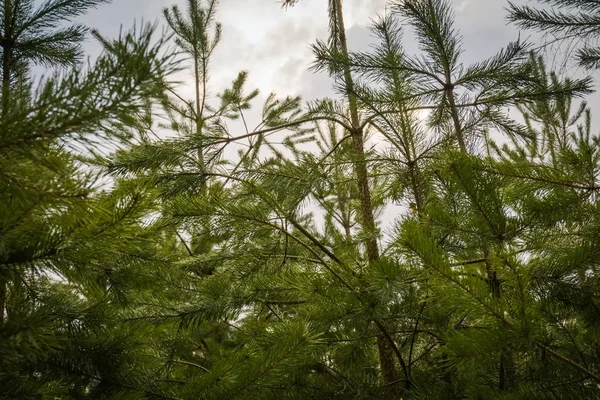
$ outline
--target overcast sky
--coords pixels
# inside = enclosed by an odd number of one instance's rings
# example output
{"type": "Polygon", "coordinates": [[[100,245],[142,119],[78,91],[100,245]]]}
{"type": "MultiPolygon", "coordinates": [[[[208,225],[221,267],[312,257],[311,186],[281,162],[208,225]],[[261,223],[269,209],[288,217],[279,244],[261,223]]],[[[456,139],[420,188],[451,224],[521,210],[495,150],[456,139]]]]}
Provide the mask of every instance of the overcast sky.
{"type": "MultiPolygon", "coordinates": [[[[315,74],[306,70],[313,59],[309,47],[317,39],[327,38],[327,0],[303,0],[293,8],[283,9],[279,0],[220,0],[217,18],[223,25],[223,38],[216,52],[211,68],[211,87],[215,93],[227,86],[240,70],[249,70],[249,86],[261,88],[263,98],[272,90],[281,95],[301,95],[305,100],[331,95],[329,78],[323,74],[315,74]]],[[[514,27],[507,25],[505,19],[507,2],[503,0],[453,0],[457,26],[464,39],[464,62],[469,63],[489,57],[509,42],[518,39],[518,33],[514,27]]],[[[81,21],[108,36],[116,36],[121,26],[126,29],[132,26],[135,21],[159,21],[163,26],[162,8],[177,4],[185,8],[185,0],[116,0],[89,12],[81,21]]],[[[366,49],[373,39],[369,29],[371,19],[386,12],[387,0],[344,0],[345,19],[350,49],[366,49]]],[[[410,52],[416,52],[416,47],[407,34],[405,47],[410,52]]],[[[98,50],[98,46],[90,42],[87,47],[91,54],[98,50]]],[[[517,5],[527,0],[516,0],[517,5]]]]}
{"type": "MultiPolygon", "coordinates": [[[[301,95],[305,101],[332,95],[331,80],[324,74],[315,74],[307,70],[313,59],[309,46],[318,39],[327,39],[327,0],[302,0],[293,8],[282,10],[280,0],[220,0],[217,17],[223,27],[223,37],[211,65],[211,93],[215,94],[227,87],[241,69],[249,71],[249,90],[258,88],[262,91],[257,109],[272,90],[279,95],[301,95]]],[[[456,26],[463,38],[463,63],[468,64],[490,57],[511,41],[517,40],[519,33],[515,27],[506,23],[506,0],[451,0],[454,6],[456,26]]],[[[185,0],[113,0],[113,2],[93,10],[79,21],[110,37],[118,36],[120,27],[127,29],[137,21],[158,21],[163,27],[162,8],[178,4],[185,9],[185,0]]],[[[365,51],[373,40],[369,27],[373,18],[386,12],[387,0],[344,0],[344,15],[350,49],[365,51]]],[[[380,217],[387,229],[398,214],[397,205],[390,205],[380,217]]],[[[410,35],[406,33],[404,46],[408,53],[414,53],[419,50],[410,35]]],[[[192,85],[184,85],[179,89],[183,95],[191,99],[193,94],[192,85]]],[[[92,56],[98,53],[99,46],[90,41],[85,47],[92,56]]],[[[515,4],[538,3],[534,0],[513,0],[515,4]]],[[[531,34],[521,33],[521,39],[528,39],[531,34]]],[[[234,135],[244,132],[230,132],[234,135]]]]}

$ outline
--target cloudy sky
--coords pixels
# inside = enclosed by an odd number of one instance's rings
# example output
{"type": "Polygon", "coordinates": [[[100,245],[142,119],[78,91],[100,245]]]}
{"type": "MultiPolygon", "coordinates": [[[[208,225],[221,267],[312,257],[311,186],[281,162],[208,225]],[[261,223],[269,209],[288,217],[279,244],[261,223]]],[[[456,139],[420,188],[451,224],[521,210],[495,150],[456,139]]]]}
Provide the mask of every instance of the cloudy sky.
{"type": "MultiPolygon", "coordinates": [[[[327,39],[327,0],[303,0],[293,8],[282,9],[280,0],[220,0],[216,19],[222,23],[223,37],[212,61],[210,90],[213,95],[227,87],[241,69],[249,71],[249,89],[259,88],[261,92],[258,107],[272,90],[280,95],[301,95],[306,101],[333,95],[330,79],[324,74],[316,74],[307,70],[313,60],[309,46],[317,39],[327,39]]],[[[507,0],[452,0],[454,6],[456,26],[463,37],[463,63],[468,64],[490,57],[507,44],[519,37],[517,30],[505,22],[507,0]]],[[[115,0],[110,4],[102,5],[79,20],[109,37],[118,35],[121,26],[126,29],[142,21],[158,21],[163,27],[162,9],[177,4],[184,9],[186,0],[115,0]]],[[[384,14],[390,3],[386,0],[344,0],[344,13],[349,45],[352,50],[366,50],[374,40],[369,29],[372,19],[384,14]]],[[[389,205],[380,219],[391,223],[398,214],[397,205],[389,205]]],[[[405,36],[405,49],[411,54],[419,50],[408,32],[405,36]]],[[[192,99],[193,86],[183,84],[179,92],[192,99]]],[[[99,46],[91,41],[85,46],[91,55],[97,54],[99,46]]],[[[183,75],[181,79],[191,81],[191,75],[183,75]]],[[[529,0],[513,0],[517,4],[522,4],[529,0]]],[[[245,132],[230,132],[234,135],[245,132]]]]}
{"type": "MultiPolygon", "coordinates": [[[[317,39],[327,39],[327,0],[303,0],[292,9],[282,9],[280,0],[220,0],[217,17],[223,27],[223,37],[211,65],[211,94],[215,94],[227,87],[241,69],[249,71],[249,89],[259,88],[261,92],[258,107],[272,90],[280,95],[301,95],[305,101],[334,95],[330,87],[332,81],[324,74],[316,74],[307,70],[313,58],[309,46],[317,39]]],[[[519,38],[519,32],[505,21],[507,0],[451,0],[454,6],[456,26],[463,38],[463,63],[468,64],[490,57],[511,41],[519,38]]],[[[118,35],[121,26],[126,29],[142,21],[158,21],[163,27],[162,9],[177,4],[185,8],[185,0],[113,0],[113,2],[93,10],[79,21],[110,37],[118,35]]],[[[366,51],[373,40],[369,27],[373,18],[386,13],[387,0],[344,0],[344,13],[350,49],[366,51]]],[[[398,214],[400,205],[389,205],[380,217],[388,228],[398,214]]],[[[412,54],[419,50],[408,32],[405,36],[405,49],[412,54]]],[[[179,91],[191,100],[193,93],[193,87],[184,83],[179,91]]],[[[90,41],[86,46],[91,55],[97,54],[99,46],[90,41]]],[[[513,0],[515,4],[533,3],[538,4],[536,0],[513,0]]],[[[527,33],[522,33],[521,38],[536,41],[535,37],[527,33]]],[[[191,82],[191,74],[180,76],[183,81],[191,82]]],[[[258,110],[248,116],[256,118],[258,110]]],[[[230,132],[235,135],[245,132],[230,132]]]]}
{"type": "MultiPolygon", "coordinates": [[[[212,63],[211,87],[215,93],[227,86],[240,70],[249,70],[249,86],[261,88],[263,98],[271,91],[284,95],[301,95],[306,100],[331,95],[330,82],[327,76],[306,71],[313,57],[308,46],[318,38],[325,39],[327,35],[327,0],[303,0],[293,8],[282,9],[280,0],[220,0],[217,19],[223,26],[223,38],[212,63]]],[[[483,59],[492,55],[509,42],[518,38],[518,33],[514,27],[507,25],[505,19],[507,2],[503,0],[453,0],[457,26],[464,39],[464,62],[468,63],[483,59]]],[[[185,0],[114,0],[88,13],[81,21],[108,36],[116,36],[121,26],[125,29],[140,21],[158,21],[163,25],[162,8],[177,4],[185,8],[185,0]]],[[[367,48],[373,39],[369,27],[372,19],[386,12],[387,0],[344,0],[344,11],[350,49],[362,50],[367,48]]],[[[405,46],[410,53],[418,50],[408,34],[405,46]]],[[[99,48],[90,42],[87,49],[92,53],[99,48]]],[[[181,88],[191,95],[191,88],[181,88]]],[[[527,0],[516,0],[517,5],[527,0]]]]}

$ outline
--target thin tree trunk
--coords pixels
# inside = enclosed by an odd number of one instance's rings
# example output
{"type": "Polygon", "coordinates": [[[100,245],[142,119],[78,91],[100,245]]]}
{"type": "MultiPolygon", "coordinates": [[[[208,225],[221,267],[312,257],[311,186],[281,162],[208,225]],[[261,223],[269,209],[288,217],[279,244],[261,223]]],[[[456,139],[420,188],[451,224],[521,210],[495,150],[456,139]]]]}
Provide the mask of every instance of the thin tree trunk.
{"type": "MultiPolygon", "coordinates": [[[[370,266],[374,264],[380,257],[376,234],[376,227],[368,179],[368,172],[365,157],[363,132],[360,126],[357,103],[354,93],[354,85],[349,66],[344,66],[344,79],[346,92],[348,99],[352,128],[351,136],[352,136],[355,160],[353,164],[358,186],[361,212],[360,219],[361,224],[368,234],[366,242],[367,259],[370,266]]],[[[388,342],[384,335],[378,335],[377,339],[381,369],[385,384],[393,394],[399,393],[398,378],[392,344],[388,342]]],[[[335,12],[337,17],[340,46],[343,55],[347,56],[348,52],[341,0],[333,0],[335,5],[335,12]]],[[[408,382],[410,377],[406,377],[408,382]]]]}
{"type": "MultiPolygon", "coordinates": [[[[0,126],[0,130],[4,130],[6,122],[8,110],[10,86],[10,64],[6,46],[3,50],[2,69],[2,108],[0,126]]],[[[7,287],[7,283],[3,272],[0,270],[0,326],[3,326],[6,305],[7,287]]]]}
{"type": "Polygon", "coordinates": [[[198,68],[199,68],[198,55],[195,50],[193,57],[194,57],[194,73],[195,95],[195,104],[196,114],[195,123],[196,133],[198,137],[197,139],[200,140],[198,151],[198,161],[203,168],[205,168],[204,161],[202,144],[202,128],[201,113],[202,113],[200,101],[200,78],[198,68]]]}
{"type": "Polygon", "coordinates": [[[448,100],[455,129],[455,133],[461,152],[468,153],[459,117],[454,95],[454,88],[452,84],[448,82],[446,89],[447,100],[448,100]]]}
{"type": "Polygon", "coordinates": [[[377,342],[380,361],[380,365],[386,388],[390,393],[390,397],[394,397],[399,391],[398,385],[399,383],[394,360],[394,352],[392,347],[383,334],[379,334],[377,337],[377,342]]]}
{"type": "Polygon", "coordinates": [[[467,149],[462,127],[458,113],[458,109],[456,105],[454,93],[454,85],[452,81],[451,71],[449,65],[444,65],[444,69],[445,81],[444,88],[449,105],[451,116],[454,124],[455,130],[455,135],[459,145],[461,152],[467,153],[467,149]]]}
{"type": "Polygon", "coordinates": [[[3,17],[4,21],[4,28],[0,42],[2,49],[2,121],[3,125],[8,111],[10,92],[10,81],[11,69],[13,61],[14,42],[12,25],[14,21],[14,13],[12,0],[4,0],[4,13],[3,17]]]}
{"type": "MultiPolygon", "coordinates": [[[[512,355],[505,347],[500,350],[499,365],[499,373],[498,371],[499,382],[498,387],[501,392],[506,391],[514,381],[515,377],[514,362],[512,355]]],[[[496,271],[492,263],[491,256],[488,246],[485,244],[484,251],[484,256],[488,285],[493,298],[499,301],[501,296],[501,283],[496,271]]]]}

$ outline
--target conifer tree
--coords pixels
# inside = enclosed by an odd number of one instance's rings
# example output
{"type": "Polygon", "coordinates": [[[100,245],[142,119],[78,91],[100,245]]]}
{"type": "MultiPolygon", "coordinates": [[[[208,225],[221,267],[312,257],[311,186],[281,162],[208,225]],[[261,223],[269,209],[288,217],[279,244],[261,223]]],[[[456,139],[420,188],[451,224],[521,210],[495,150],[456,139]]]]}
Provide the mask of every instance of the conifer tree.
{"type": "Polygon", "coordinates": [[[2,51],[2,94],[3,98],[2,109],[6,114],[10,99],[11,86],[25,78],[29,67],[32,63],[46,67],[65,66],[73,66],[81,59],[81,43],[87,29],[81,25],[72,25],[61,29],[60,24],[83,14],[89,9],[108,2],[105,0],[51,0],[43,2],[36,10],[34,0],[2,0],[0,13],[2,30],[0,44],[2,51]]]}
{"type": "MultiPolygon", "coordinates": [[[[243,239],[235,235],[238,224],[225,228],[219,226],[219,215],[212,213],[199,215],[195,205],[215,200],[214,196],[235,199],[237,190],[230,188],[240,179],[236,174],[254,166],[260,150],[270,146],[268,136],[287,128],[303,134],[296,121],[300,118],[300,98],[277,99],[274,94],[268,96],[263,108],[262,119],[254,129],[250,127],[245,114],[258,94],[258,90],[246,91],[247,72],[243,71],[234,79],[231,86],[213,99],[209,94],[209,70],[211,57],[220,37],[220,25],[214,21],[217,1],[193,1],[187,3],[185,12],[174,6],[164,10],[165,17],[175,36],[175,41],[192,66],[194,99],[188,101],[172,89],[162,104],[170,120],[161,126],[176,133],[176,137],[160,140],[145,140],[118,152],[108,159],[106,165],[113,174],[151,188],[157,195],[156,203],[165,246],[179,260],[157,285],[159,293],[141,297],[131,309],[134,320],[153,322],[159,331],[153,338],[159,346],[158,356],[163,366],[157,377],[164,387],[184,397],[192,395],[219,398],[236,391],[244,394],[261,375],[260,368],[270,365],[272,354],[260,354],[256,351],[265,344],[256,343],[253,351],[244,336],[236,333],[235,319],[244,309],[244,303],[223,301],[227,294],[234,294],[224,286],[232,268],[227,261],[244,250],[243,239]],[[240,148],[238,159],[224,159],[223,154],[230,145],[240,148]],[[240,121],[243,134],[232,134],[227,125],[233,121],[240,121]],[[232,381],[223,374],[237,378],[232,381]],[[238,144],[247,144],[247,150],[238,144]]],[[[298,324],[292,324],[270,339],[276,344],[279,337],[291,348],[304,344],[306,327],[298,324]],[[290,330],[296,338],[283,337],[290,330]]]]}
{"type": "Polygon", "coordinates": [[[195,97],[193,104],[186,104],[189,109],[193,110],[193,114],[187,117],[193,122],[196,131],[195,136],[198,141],[199,149],[198,155],[200,164],[203,165],[202,142],[205,109],[208,98],[209,63],[210,57],[219,42],[221,34],[221,25],[213,22],[216,10],[216,0],[209,1],[206,7],[202,7],[198,0],[188,0],[187,4],[186,17],[182,16],[182,13],[177,5],[164,9],[164,16],[169,26],[176,34],[175,41],[185,54],[189,56],[193,65],[193,77],[195,97]],[[214,34],[209,36],[208,28],[214,23],[214,34]]]}
{"type": "MultiPolygon", "coordinates": [[[[3,49],[3,109],[0,133],[0,274],[2,282],[0,317],[0,397],[10,399],[39,397],[76,398],[87,395],[98,397],[124,395],[145,387],[132,384],[145,379],[144,371],[132,366],[139,356],[133,348],[142,332],[132,335],[117,319],[118,304],[124,304],[131,290],[143,288],[150,280],[150,263],[140,264],[139,260],[153,258],[143,220],[148,211],[147,196],[142,188],[115,181],[113,192],[97,192],[99,176],[93,167],[93,154],[99,147],[117,145],[133,138],[149,116],[148,102],[153,98],[160,98],[163,88],[162,78],[174,68],[171,56],[163,53],[163,42],[152,40],[154,27],[148,25],[111,40],[95,35],[103,44],[104,51],[93,64],[86,67],[78,63],[81,56],[80,42],[85,32],[82,26],[58,27],[101,1],[46,1],[35,12],[33,1],[7,1],[2,3],[4,36],[3,49]],[[36,62],[49,67],[69,67],[34,83],[28,75],[28,67],[36,62]]],[[[140,393],[154,391],[153,386],[146,386],[140,393]]]]}
{"type": "MultiPolygon", "coordinates": [[[[2,50],[2,127],[5,133],[8,122],[9,105],[11,100],[10,94],[13,89],[25,85],[27,69],[30,63],[41,64],[49,67],[56,66],[74,65],[78,60],[81,50],[79,46],[85,31],[83,26],[75,25],[68,28],[56,31],[58,24],[83,12],[88,8],[95,6],[104,1],[62,1],[46,2],[34,11],[34,2],[6,0],[1,3],[1,15],[2,35],[0,39],[0,46],[2,50]]],[[[4,310],[5,292],[5,279],[0,277],[0,310],[4,310]]],[[[0,323],[4,317],[4,311],[0,311],[0,323]]],[[[28,93],[20,93],[26,97],[28,93]]]]}
{"type": "MultiPolygon", "coordinates": [[[[231,136],[224,122],[249,107],[251,98],[243,93],[243,74],[221,97],[221,107],[203,119],[202,138],[194,138],[195,128],[185,131],[176,139],[140,145],[116,154],[108,165],[116,173],[153,184],[160,194],[161,221],[181,258],[178,269],[162,286],[164,297],[146,300],[133,314],[158,326],[164,366],[157,381],[180,397],[225,398],[376,398],[447,398],[584,394],[596,375],[589,361],[579,363],[560,339],[550,343],[544,335],[553,327],[535,311],[549,305],[528,284],[530,265],[519,246],[528,240],[530,217],[519,220],[522,180],[527,174],[510,172],[513,150],[497,148],[487,134],[496,129],[513,137],[516,154],[524,151],[522,143],[547,143],[534,124],[544,104],[563,104],[573,96],[589,91],[589,80],[548,79],[520,42],[510,45],[495,57],[465,68],[460,62],[460,42],[446,1],[397,1],[395,10],[415,28],[425,57],[411,57],[402,50],[398,14],[380,20],[373,29],[381,41],[373,53],[349,53],[344,45],[316,44],[317,68],[331,71],[348,103],[325,100],[312,103],[304,116],[299,113],[297,101],[268,99],[258,129],[231,136]],[[410,205],[385,249],[373,260],[370,243],[379,247],[375,217],[391,199],[410,205]],[[371,129],[384,137],[390,147],[384,151],[358,151],[357,128],[362,136],[371,129]],[[304,127],[281,141],[286,153],[268,138],[273,132],[317,121],[314,136],[304,127]],[[574,368],[563,383],[584,382],[547,388],[543,376],[555,378],[559,362],[574,368]],[[225,145],[252,138],[235,162],[221,159],[225,145]],[[506,107],[518,105],[525,111],[530,125],[521,125],[505,116],[506,107]],[[369,191],[373,229],[365,225],[365,187],[369,191]],[[314,201],[324,213],[324,225],[304,206],[314,201]],[[426,124],[416,116],[421,109],[433,110],[426,124]],[[544,372],[536,376],[539,355],[547,357],[544,372]],[[311,139],[318,150],[302,149],[301,143],[311,139]],[[361,185],[359,165],[364,167],[366,186],[361,185]],[[189,158],[189,152],[197,152],[200,139],[202,156],[189,158]],[[530,378],[541,384],[520,384],[530,378]],[[352,72],[363,78],[355,84],[352,72]],[[344,177],[353,170],[354,179],[344,177]]],[[[333,3],[333,17],[340,15],[339,4],[333,3]]],[[[194,110],[195,99],[181,109],[194,110]]]]}
{"type": "MultiPolygon", "coordinates": [[[[355,158],[353,165],[360,202],[360,221],[362,229],[366,232],[365,243],[367,260],[371,266],[378,262],[380,256],[380,252],[370,188],[368,167],[365,157],[365,138],[364,125],[360,119],[358,106],[354,88],[355,84],[349,66],[344,66],[341,71],[344,94],[347,98],[350,117],[350,127],[349,132],[354,146],[355,158]]],[[[383,333],[377,338],[381,365],[384,380],[392,392],[398,392],[398,379],[394,357],[394,344],[385,326],[379,321],[375,321],[383,333]]],[[[341,0],[330,0],[328,3],[330,31],[329,41],[327,48],[339,52],[342,57],[348,57],[348,48],[341,0]]],[[[293,5],[296,1],[286,1],[283,5],[293,5]]],[[[410,380],[406,377],[408,385],[410,380]]]]}
{"type": "Polygon", "coordinates": [[[590,92],[591,80],[566,78],[546,70],[543,59],[529,54],[524,43],[514,42],[489,59],[466,66],[462,63],[461,41],[448,0],[398,0],[391,3],[392,13],[375,20],[372,30],[378,42],[367,52],[348,51],[340,0],[329,1],[330,41],[314,44],[316,70],[329,72],[342,98],[312,101],[304,110],[298,97],[267,96],[258,125],[252,129],[247,113],[260,93],[246,90],[247,72],[241,72],[224,92],[210,97],[209,67],[222,31],[214,19],[217,1],[188,0],[186,9],[167,8],[164,14],[184,62],[191,66],[193,99],[185,99],[165,76],[176,67],[151,38],[151,27],[110,41],[99,37],[106,50],[95,64],[44,80],[39,87],[15,71],[0,140],[1,217],[0,266],[6,285],[0,347],[0,397],[224,399],[320,399],[599,398],[597,287],[599,138],[592,133],[591,112],[585,103],[576,106],[577,97],[590,92]],[[402,46],[404,27],[414,30],[421,53],[409,55],[402,46]],[[381,220],[387,205],[402,204],[393,227],[381,220]],[[107,156],[93,149],[101,141],[117,149],[107,156]],[[100,192],[98,182],[107,170],[112,184],[100,192]],[[154,117],[159,105],[168,123],[157,123],[154,117]],[[521,123],[509,116],[510,108],[522,114],[521,123]],[[157,127],[172,135],[151,137],[157,127]],[[225,151],[233,146],[239,151],[234,158],[225,151]]]}

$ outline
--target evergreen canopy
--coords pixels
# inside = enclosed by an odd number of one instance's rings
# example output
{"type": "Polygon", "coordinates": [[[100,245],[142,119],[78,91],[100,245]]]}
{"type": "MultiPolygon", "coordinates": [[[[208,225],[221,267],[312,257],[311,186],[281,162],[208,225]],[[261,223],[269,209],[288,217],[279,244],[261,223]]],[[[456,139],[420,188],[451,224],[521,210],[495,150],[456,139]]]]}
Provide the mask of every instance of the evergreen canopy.
{"type": "MultiPolygon", "coordinates": [[[[170,34],[158,39],[155,25],[139,26],[113,40],[94,34],[104,50],[94,63],[81,64],[81,43],[86,28],[68,25],[72,18],[106,1],[49,0],[36,9],[32,0],[1,0],[2,111],[0,123],[0,399],[8,399],[551,399],[600,398],[600,307],[598,265],[600,250],[600,140],[592,128],[591,109],[582,98],[594,90],[592,79],[562,76],[547,69],[543,58],[521,41],[510,43],[493,57],[466,66],[461,36],[448,0],[392,0],[389,14],[374,20],[372,30],[378,42],[367,52],[350,52],[348,46],[341,0],[328,1],[330,38],[313,44],[315,71],[329,74],[339,97],[302,103],[300,97],[267,95],[257,122],[249,120],[260,91],[247,88],[248,71],[241,71],[224,91],[213,96],[208,89],[214,51],[223,32],[216,19],[217,0],[191,0],[163,11],[170,34]],[[193,98],[185,99],[175,81],[177,71],[192,71],[193,98]],[[38,63],[58,70],[38,82],[31,79],[28,68],[38,63]],[[414,31],[421,50],[411,55],[403,48],[403,31],[414,31]],[[389,222],[390,209],[398,211],[389,222]]],[[[560,10],[539,11],[511,6],[511,19],[529,22],[522,27],[540,28],[539,19],[564,16],[560,10]]],[[[551,6],[594,12],[593,2],[553,0],[551,6]]],[[[586,27],[573,23],[569,32],[591,35],[586,27]]]]}

